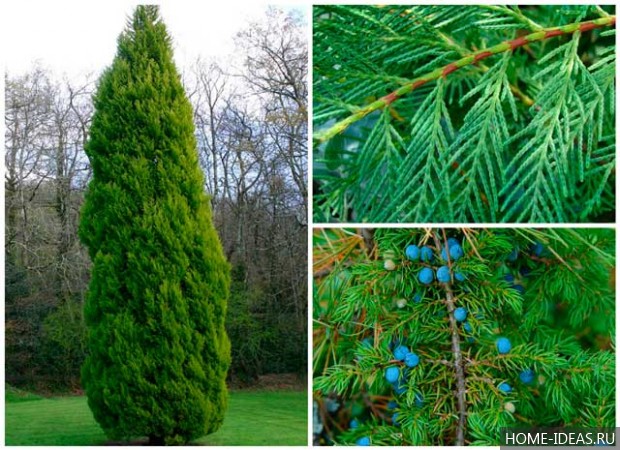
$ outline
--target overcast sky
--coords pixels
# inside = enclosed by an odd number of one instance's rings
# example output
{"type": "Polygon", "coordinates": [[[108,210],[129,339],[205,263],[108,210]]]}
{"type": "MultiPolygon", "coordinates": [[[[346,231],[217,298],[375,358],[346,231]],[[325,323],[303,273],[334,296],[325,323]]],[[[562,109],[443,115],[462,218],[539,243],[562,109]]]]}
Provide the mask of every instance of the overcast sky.
{"type": "MultiPolygon", "coordinates": [[[[112,62],[116,49],[116,41],[136,3],[121,2],[25,1],[10,0],[3,2],[1,34],[4,46],[5,69],[12,75],[29,70],[37,60],[59,75],[66,74],[71,78],[78,77],[89,72],[98,73],[112,62]]],[[[234,51],[233,36],[251,21],[263,16],[268,3],[236,0],[203,1],[197,2],[161,2],[161,14],[173,39],[176,63],[181,70],[196,59],[197,55],[225,58],[234,51]]],[[[296,6],[276,5],[287,10],[296,6]]],[[[305,6],[295,7],[305,12],[305,6]]]]}

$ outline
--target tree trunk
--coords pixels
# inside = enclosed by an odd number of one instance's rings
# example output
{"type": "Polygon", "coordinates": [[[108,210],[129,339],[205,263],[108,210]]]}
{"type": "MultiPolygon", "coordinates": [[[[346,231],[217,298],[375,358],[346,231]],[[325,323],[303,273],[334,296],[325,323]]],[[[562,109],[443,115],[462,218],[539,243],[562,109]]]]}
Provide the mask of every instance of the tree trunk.
{"type": "Polygon", "coordinates": [[[59,129],[58,146],[56,153],[56,178],[55,182],[56,194],[56,202],[55,206],[60,225],[56,256],[55,285],[54,289],[56,298],[60,305],[67,299],[66,279],[66,259],[71,243],[70,241],[72,233],[69,227],[69,209],[70,181],[67,174],[64,132],[62,121],[58,121],[58,131],[59,129]]]}
{"type": "Polygon", "coordinates": [[[155,436],[151,435],[150,437],[149,435],[149,440],[148,445],[151,446],[164,446],[165,444],[165,438],[160,436],[155,436]]]}

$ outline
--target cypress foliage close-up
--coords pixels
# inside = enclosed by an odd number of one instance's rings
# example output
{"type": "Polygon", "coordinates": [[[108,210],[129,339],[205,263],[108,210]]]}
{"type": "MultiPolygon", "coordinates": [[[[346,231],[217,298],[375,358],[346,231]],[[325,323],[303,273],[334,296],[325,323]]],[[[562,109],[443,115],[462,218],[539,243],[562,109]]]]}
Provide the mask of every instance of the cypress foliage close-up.
{"type": "Polygon", "coordinates": [[[116,58],[100,79],[94,101],[95,110],[86,151],[93,169],[93,175],[81,214],[79,233],[93,263],[85,309],[89,352],[82,370],[82,380],[93,415],[111,440],[148,437],[151,444],[182,444],[215,431],[221,426],[227,406],[226,374],[230,363],[230,345],[224,326],[229,288],[229,268],[211,217],[210,201],[203,188],[204,180],[198,161],[191,108],[173,61],[171,40],[155,6],[138,6],[126,29],[119,38],[116,58]]]}
{"type": "Polygon", "coordinates": [[[615,7],[611,5],[338,5],[326,4],[313,7],[314,220],[318,222],[395,223],[538,223],[615,222],[615,66],[615,7]]]}
{"type": "Polygon", "coordinates": [[[314,230],[314,313],[313,317],[314,419],[315,445],[500,445],[501,428],[570,427],[615,427],[615,238],[613,229],[481,229],[469,228],[451,229],[420,228],[363,230],[339,229],[314,230]]]}

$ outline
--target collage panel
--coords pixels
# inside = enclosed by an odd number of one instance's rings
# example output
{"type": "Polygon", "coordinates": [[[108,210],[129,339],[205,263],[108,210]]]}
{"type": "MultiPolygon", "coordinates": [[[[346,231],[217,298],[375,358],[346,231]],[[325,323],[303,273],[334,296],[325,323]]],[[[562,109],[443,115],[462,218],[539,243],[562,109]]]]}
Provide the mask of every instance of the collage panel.
{"type": "Polygon", "coordinates": [[[5,171],[4,410],[4,446],[124,446],[128,445],[275,446],[308,446],[308,301],[307,138],[308,8],[302,5],[233,4],[187,4],[137,5],[125,2],[87,3],[3,2],[2,39],[0,60],[4,68],[5,171]]]}
{"type": "Polygon", "coordinates": [[[613,427],[586,445],[610,445],[616,421],[615,354],[615,230],[610,228],[315,228],[313,234],[313,445],[404,446],[501,445],[502,429],[551,429],[561,432],[589,427],[613,427]]]}
{"type": "Polygon", "coordinates": [[[326,4],[313,6],[313,220],[318,223],[615,223],[615,6],[611,5],[344,5],[326,4]]]}
{"type": "Polygon", "coordinates": [[[492,446],[540,444],[538,430],[560,440],[556,444],[615,445],[616,403],[616,186],[615,5],[443,5],[311,4],[302,0],[285,6],[243,2],[209,6],[105,4],[63,9],[40,2],[36,11],[15,1],[7,11],[4,87],[5,137],[4,441],[6,446],[337,446],[492,446]],[[573,429],[580,433],[578,442],[564,440],[573,429]]]}

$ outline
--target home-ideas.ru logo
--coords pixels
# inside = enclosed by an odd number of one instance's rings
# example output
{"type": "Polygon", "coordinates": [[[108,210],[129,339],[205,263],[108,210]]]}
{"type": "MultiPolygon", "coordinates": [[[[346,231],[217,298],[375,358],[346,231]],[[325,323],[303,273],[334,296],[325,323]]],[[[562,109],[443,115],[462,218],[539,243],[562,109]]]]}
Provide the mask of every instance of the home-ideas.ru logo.
{"type": "Polygon", "coordinates": [[[616,438],[617,428],[502,428],[500,444],[503,447],[507,447],[538,448],[547,446],[560,447],[571,447],[616,446],[616,438]]]}

